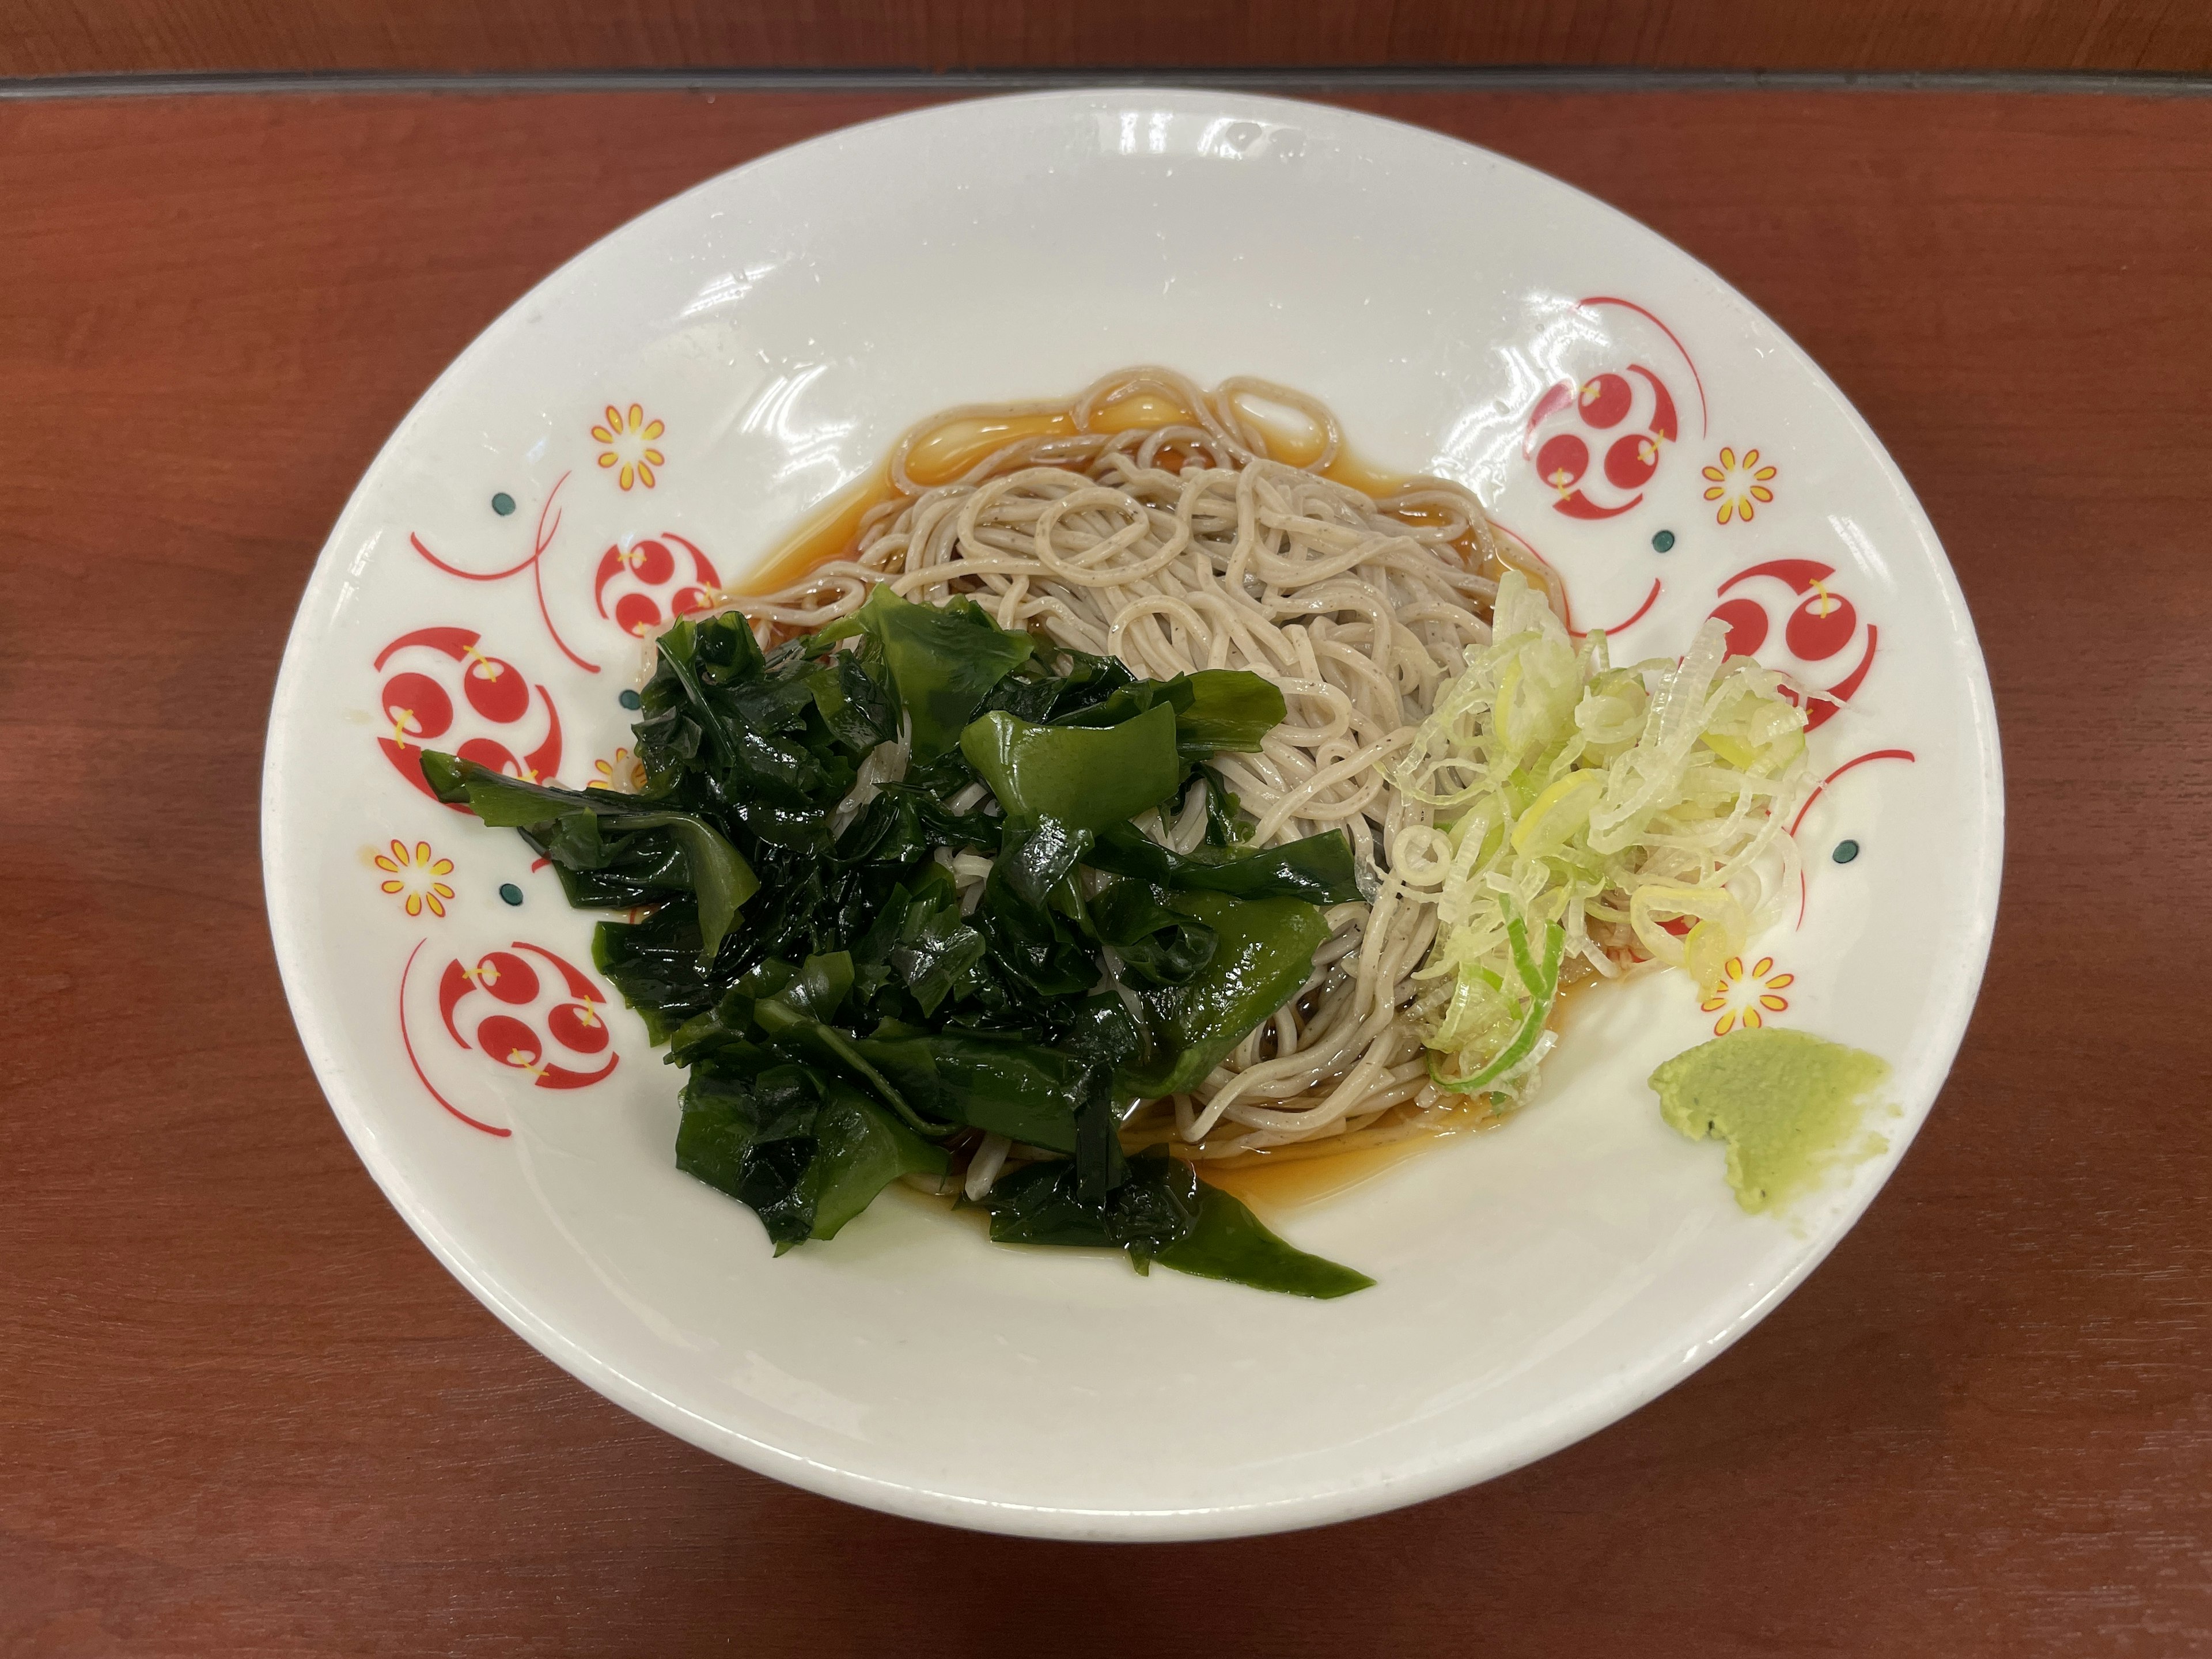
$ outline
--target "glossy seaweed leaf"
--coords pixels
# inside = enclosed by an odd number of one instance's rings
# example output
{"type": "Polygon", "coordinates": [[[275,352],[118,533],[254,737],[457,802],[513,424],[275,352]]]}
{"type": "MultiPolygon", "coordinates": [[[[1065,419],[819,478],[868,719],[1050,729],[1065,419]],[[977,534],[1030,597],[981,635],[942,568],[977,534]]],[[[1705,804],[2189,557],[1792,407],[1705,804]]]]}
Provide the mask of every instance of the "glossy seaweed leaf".
{"type": "Polygon", "coordinates": [[[937,1121],[973,1127],[1072,1157],[1086,1188],[1102,1195],[1123,1180],[1124,1164],[1116,1133],[1110,1069],[1091,1058],[1003,1036],[948,1030],[933,1034],[885,1033],[854,1042],[855,1054],[889,1082],[915,1110],[937,1121]]]}
{"type": "Polygon", "coordinates": [[[738,618],[717,617],[699,621],[680,617],[658,641],[655,671],[641,693],[641,716],[635,726],[637,757],[647,774],[647,793],[662,793],[679,775],[732,761],[737,738],[728,726],[732,715],[710,705],[700,678],[700,668],[711,663],[732,673],[760,672],[765,663],[750,629],[738,618]]]}
{"type": "Polygon", "coordinates": [[[932,861],[924,866],[911,891],[903,883],[895,887],[866,933],[852,947],[860,1002],[884,1012],[883,992],[894,984],[906,992],[924,1019],[933,1018],[949,998],[975,988],[986,950],[985,939],[963,916],[957,889],[945,866],[932,861]]]}
{"type": "MultiPolygon", "coordinates": [[[[805,685],[826,727],[848,750],[861,755],[899,736],[899,706],[891,689],[881,645],[872,638],[863,639],[856,650],[817,649],[812,636],[789,642],[779,649],[792,651],[799,661],[793,675],[805,685]]],[[[772,671],[775,659],[771,657],[763,666],[772,671]]]]}
{"type": "Polygon", "coordinates": [[[726,983],[765,959],[796,960],[842,949],[867,929],[880,902],[903,872],[900,866],[847,865],[821,854],[764,843],[755,853],[763,887],[745,909],[745,925],[726,943],[714,967],[726,983]]]}
{"type": "Polygon", "coordinates": [[[1060,908],[1068,915],[1079,915],[1080,902],[1069,878],[1093,847],[1092,833],[1055,818],[1012,826],[1006,834],[991,874],[1014,901],[1030,908],[1060,908]]]}
{"type": "MultiPolygon", "coordinates": [[[[915,1132],[932,1139],[942,1139],[954,1126],[940,1116],[925,1116],[915,1109],[900,1087],[859,1050],[852,1036],[830,1023],[854,983],[853,964],[848,952],[809,957],[795,974],[786,969],[781,988],[755,1000],[750,1011],[752,1024],[772,1048],[845,1074],[849,1081],[866,1089],[915,1132]]],[[[783,964],[763,964],[765,970],[783,964]]]]}
{"type": "Polygon", "coordinates": [[[764,981],[771,975],[780,982],[757,997],[755,1020],[774,1034],[774,1025],[763,1017],[762,1010],[773,1006],[788,1018],[826,1023],[835,1018],[850,993],[854,977],[849,953],[841,951],[808,957],[794,973],[786,963],[764,964],[757,972],[764,981]]]}
{"type": "Polygon", "coordinates": [[[1000,842],[1005,821],[981,813],[954,813],[933,792],[901,784],[883,786],[836,840],[836,855],[842,861],[911,864],[927,858],[936,848],[976,848],[995,853],[1000,842]]]}
{"type": "Polygon", "coordinates": [[[651,1042],[667,1043],[686,1022],[715,1007],[721,988],[701,960],[701,937],[695,918],[672,904],[632,924],[602,921],[593,932],[593,963],[644,1021],[651,1042]]]}
{"type": "Polygon", "coordinates": [[[1199,1209],[1195,1179],[1184,1165],[1157,1151],[1129,1161],[1129,1178],[1102,1199],[1085,1199],[1073,1164],[1064,1160],[1032,1163],[1000,1177],[982,1202],[991,1216],[991,1237],[999,1243],[1129,1249],[1150,1258],[1196,1227],[1199,1209]]]}
{"type": "Polygon", "coordinates": [[[932,758],[910,756],[902,786],[924,792],[942,800],[949,800],[980,781],[966,757],[957,744],[932,758]]]}
{"type": "Polygon", "coordinates": [[[701,620],[682,617],[660,637],[657,670],[642,691],[636,748],[651,796],[673,795],[688,810],[718,815],[765,842],[817,852],[828,841],[827,813],[848,792],[867,751],[896,732],[891,695],[882,653],[867,650],[824,653],[817,639],[791,641],[764,657],[743,619],[733,613],[701,620]]]}
{"type": "Polygon", "coordinates": [[[560,831],[544,848],[559,870],[572,902],[586,907],[643,904],[666,896],[665,888],[691,893],[702,963],[712,963],[743,904],[758,890],[759,883],[751,867],[721,834],[698,816],[670,811],[610,816],[574,814],[558,821],[560,831]]]}
{"type": "Polygon", "coordinates": [[[702,959],[711,961],[741,907],[760,885],[752,868],[726,837],[702,817],[612,792],[567,790],[514,780],[478,763],[431,750],[422,756],[422,772],[442,800],[467,806],[489,825],[520,828],[559,869],[572,904],[605,908],[657,902],[676,890],[693,895],[702,959]]]}
{"type": "Polygon", "coordinates": [[[523,830],[524,839],[552,863],[571,906],[585,908],[626,909],[662,903],[675,891],[690,891],[690,863],[672,836],[610,834],[601,827],[609,821],[604,814],[579,811],[523,830]]]}
{"type": "Polygon", "coordinates": [[[1030,1145],[1072,1155],[1077,1148],[1076,1123],[1092,1063],[1049,1048],[999,1035],[952,1031],[913,1032],[893,1027],[890,1032],[854,1040],[858,1054],[892,1082],[918,1110],[938,1121],[1000,1133],[1030,1145]]]}
{"type": "Polygon", "coordinates": [[[921,1138],[855,1088],[808,1067],[786,1064],[750,1071],[708,1058],[694,1066],[684,1092],[676,1152],[678,1167],[737,1199],[757,1213],[780,1255],[803,1239],[830,1239],[890,1182],[908,1173],[942,1176],[949,1166],[945,1152],[921,1138]]]}
{"type": "Polygon", "coordinates": [[[858,1086],[926,1139],[943,1139],[957,1124],[917,1114],[898,1086],[856,1049],[852,1034],[835,1022],[854,987],[855,968],[848,952],[810,957],[799,967],[775,959],[757,964],[731,987],[713,1007],[686,1020],[672,1036],[670,1060],[693,1066],[710,1059],[728,1065],[738,1056],[764,1053],[858,1086]]]}
{"type": "Polygon", "coordinates": [[[1123,823],[1102,830],[1084,861],[1094,869],[1139,879],[1170,890],[1215,892],[1247,899],[1293,897],[1324,906],[1359,900],[1349,840],[1342,830],[1330,830],[1276,847],[1224,848],[1202,845],[1187,855],[1160,846],[1133,826],[1123,823]]]}
{"type": "MultiPolygon", "coordinates": [[[[760,1002],[787,991],[800,976],[801,969],[784,961],[771,959],[755,965],[723,992],[713,1007],[688,1019],[670,1038],[669,1063],[689,1066],[703,1056],[753,1045],[765,1036],[754,1020],[754,1010],[760,1002]]],[[[809,958],[809,966],[815,966],[816,985],[800,989],[796,1001],[804,1009],[821,1002],[841,980],[849,988],[849,976],[817,965],[822,958],[809,958]]]]}
{"type": "Polygon", "coordinates": [[[1206,846],[1224,850],[1237,848],[1248,836],[1251,820],[1243,811],[1238,797],[1230,790],[1220,772],[1203,764],[1196,769],[1207,787],[1206,846]]]}
{"type": "Polygon", "coordinates": [[[609,790],[575,790],[526,781],[447,753],[426,750],[421,757],[423,775],[441,802],[465,807],[491,827],[523,828],[550,823],[568,814],[617,815],[636,812],[647,805],[637,797],[609,790]]]}
{"type": "Polygon", "coordinates": [[[1076,829],[1097,832],[1157,805],[1176,793],[1185,769],[1176,751],[1174,713],[1158,703],[1110,726],[1035,725],[1002,710],[987,714],[968,726],[959,737],[962,751],[994,794],[1010,821],[1055,819],[1076,829]]]}
{"type": "Polygon", "coordinates": [[[685,1020],[669,1037],[666,1063],[688,1067],[708,1057],[729,1056],[733,1065],[749,1057],[757,1065],[768,1063],[766,1048],[753,1039],[757,1035],[750,1018],[754,997],[741,987],[733,987],[712,1007],[685,1020]]]}
{"type": "Polygon", "coordinates": [[[875,586],[858,612],[815,637],[830,641],[863,630],[880,645],[892,684],[908,716],[913,754],[924,761],[952,747],[993,689],[1033,653],[1030,636],[1001,629],[974,600],[957,597],[944,606],[908,602],[884,583],[875,586]]]}
{"type": "Polygon", "coordinates": [[[1101,702],[1121,687],[1135,684],[1137,677],[1117,659],[1062,648],[1056,653],[1054,672],[1036,657],[994,688],[976,710],[978,715],[1002,709],[1031,723],[1049,723],[1101,702]]]}
{"type": "Polygon", "coordinates": [[[1146,992],[1140,998],[1148,1009],[1151,1052],[1146,1060],[1125,1067],[1115,1085],[1125,1093],[1152,1097],[1186,1092],[1196,1086],[1249,1033],[1297,993],[1311,973],[1313,954],[1329,931],[1318,908],[1304,901],[1285,898],[1246,900],[1202,891],[1173,895],[1170,907],[1208,926],[1217,936],[1217,946],[1204,968],[1186,984],[1146,992]]]}
{"type": "Polygon", "coordinates": [[[1026,1165],[997,1182],[983,1202],[991,1217],[991,1237],[998,1243],[1122,1249],[1141,1272],[1153,1261],[1193,1275],[1232,1281],[1279,1292],[1328,1299],[1369,1287],[1374,1280],[1348,1267],[1297,1249],[1267,1230],[1239,1199],[1199,1180],[1189,1164],[1155,1149],[1129,1161],[1129,1179],[1100,1202],[1087,1200],[1067,1163],[1047,1161],[1026,1165]]]}
{"type": "Polygon", "coordinates": [[[1163,703],[1174,712],[1177,750],[1187,761],[1203,761],[1219,750],[1257,751],[1265,736],[1286,717],[1286,705],[1281,690],[1256,674],[1243,670],[1209,669],[1185,673],[1164,681],[1135,681],[1095,704],[1060,717],[1060,724],[1083,726],[1114,726],[1163,703]]]}
{"type": "Polygon", "coordinates": [[[1064,1025],[1055,1035],[1055,1045],[1062,1051],[1113,1070],[1144,1054],[1145,1035],[1127,1006],[1112,992],[1099,992],[1073,1006],[1064,1025]]]}
{"type": "Polygon", "coordinates": [[[1333,1299],[1372,1286],[1376,1280],[1355,1269],[1293,1248],[1266,1227],[1246,1205],[1228,1192],[1200,1182],[1197,1224],[1188,1232],[1158,1251],[1153,1257],[1160,1264],[1188,1274],[1241,1284],[1261,1290],[1319,1299],[1333,1299]]]}
{"type": "Polygon", "coordinates": [[[1216,950],[1217,936],[1206,922],[1168,908],[1165,892],[1141,881],[1124,879],[1113,882],[1090,901],[1090,913],[1099,939],[1115,949],[1131,980],[1140,986],[1158,987],[1187,985],[1206,965],[1216,950]]]}
{"type": "Polygon", "coordinates": [[[1087,994],[1099,977],[1098,964],[1085,931],[1089,924],[1072,872],[1091,843],[1090,835],[1050,819],[1025,829],[1011,830],[985,883],[982,897],[973,919],[1012,1004],[1043,1014],[1054,1001],[1087,994]]]}

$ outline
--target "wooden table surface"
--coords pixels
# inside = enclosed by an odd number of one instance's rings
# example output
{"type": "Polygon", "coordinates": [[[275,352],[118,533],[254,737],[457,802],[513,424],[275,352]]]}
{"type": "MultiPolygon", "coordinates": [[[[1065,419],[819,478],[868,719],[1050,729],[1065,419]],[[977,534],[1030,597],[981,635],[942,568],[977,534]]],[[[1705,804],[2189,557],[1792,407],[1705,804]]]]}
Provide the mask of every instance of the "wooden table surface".
{"type": "Polygon", "coordinates": [[[0,1076],[0,1654],[962,1654],[2170,1655],[2212,1645],[2212,1098],[2200,966],[2212,880],[2212,99],[1747,91],[1401,95],[1348,100],[1491,145],[1589,188],[1656,227],[1735,282],[1822,362],[1888,444],[1943,535],[1979,624],[2000,708],[2011,822],[2003,907],[1979,1009],[1946,1092],[1896,1178],[1824,1268],[1737,1347],[1636,1416],[1529,1469],[1408,1511],[1291,1536],[1204,1546],[1091,1547],[998,1540],[887,1518],[782,1488],[670,1439],[587,1391],[504,1330],[415,1241],[348,1148],[296,1043],[271,959],[255,840],[262,727],[287,623],[325,532],[386,434],[450,356],[541,274],[637,211],[719,169],[903,101],[866,95],[278,96],[0,104],[0,753],[8,1036],[0,1076]]]}
{"type": "Polygon", "coordinates": [[[2199,0],[1851,0],[1850,4],[1775,3],[1775,0],[1118,0],[1111,7],[1048,0],[785,0],[775,5],[710,0],[12,0],[0,10],[0,75],[357,70],[489,71],[665,68],[1115,69],[1132,65],[1628,65],[1698,70],[2011,70],[2201,73],[2212,69],[2212,12],[2199,0]]]}

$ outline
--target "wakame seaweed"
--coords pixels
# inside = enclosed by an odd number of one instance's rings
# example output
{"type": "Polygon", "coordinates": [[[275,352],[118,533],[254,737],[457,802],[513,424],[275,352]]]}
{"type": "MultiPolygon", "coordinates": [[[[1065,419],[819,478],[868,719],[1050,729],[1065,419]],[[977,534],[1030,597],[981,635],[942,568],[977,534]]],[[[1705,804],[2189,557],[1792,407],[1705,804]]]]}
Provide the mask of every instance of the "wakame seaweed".
{"type": "Polygon", "coordinates": [[[1219,750],[1255,750],[1285,712],[1280,690],[1249,672],[1211,670],[1149,682],[1123,665],[1003,629],[973,601],[912,605],[880,585],[853,617],[764,652],[741,615],[679,619],[663,636],[634,731],[645,782],[636,793],[535,785],[444,754],[426,753],[423,772],[441,799],[520,835],[554,866],[572,905],[630,914],[598,925],[593,960],[685,1072],[677,1166],[752,1208],[779,1252],[835,1233],[901,1176],[943,1176],[980,1132],[1028,1147],[983,1200],[1000,1242],[1121,1249],[1133,1261],[1311,1297],[1339,1297],[1371,1281],[1293,1249],[1162,1148],[1125,1157],[1118,1128],[1139,1100],[1190,1090],[1304,983],[1328,927],[1320,908],[1358,898],[1349,842],[1340,831],[1262,849],[1210,760],[1219,750]],[[1176,817],[1194,787],[1205,792],[1205,842],[1189,854],[1163,848],[1132,821],[1176,817]],[[959,856],[989,860],[988,876],[964,896],[952,866],[959,856]]]}

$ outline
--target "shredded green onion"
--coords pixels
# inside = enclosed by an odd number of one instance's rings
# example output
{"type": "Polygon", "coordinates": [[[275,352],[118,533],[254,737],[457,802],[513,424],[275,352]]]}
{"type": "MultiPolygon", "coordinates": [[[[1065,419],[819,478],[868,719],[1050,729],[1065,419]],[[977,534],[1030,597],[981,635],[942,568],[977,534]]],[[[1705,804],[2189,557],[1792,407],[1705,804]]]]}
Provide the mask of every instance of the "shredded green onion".
{"type": "Polygon", "coordinates": [[[1644,961],[1683,968],[1709,989],[1754,933],[1773,923],[1799,867],[1787,822],[1812,787],[1802,709],[1784,692],[1784,678],[1747,657],[1728,657],[1724,625],[1705,622],[1679,663],[1659,658],[1614,668],[1601,631],[1577,643],[1540,593],[1509,572],[1498,595],[1491,645],[1471,655],[1386,775],[1410,805],[1391,836],[1391,868],[1410,893],[1436,904],[1437,935],[1421,978],[1431,1078],[1444,1089],[1510,1097],[1528,1089],[1551,1042],[1547,1031],[1565,977],[1618,976],[1644,961]],[[1530,941],[1543,928],[1540,962],[1530,941]]]}
{"type": "Polygon", "coordinates": [[[1506,912],[1509,944],[1516,972],[1530,999],[1520,1027],[1504,1049],[1472,1076],[1454,1079],[1441,1073],[1433,1048],[1428,1060],[1431,1080],[1454,1092],[1478,1092],[1522,1064],[1539,1042],[1556,1000],[1566,931],[1556,923],[1546,924],[1544,958],[1540,965],[1531,955],[1525,923],[1510,898],[1501,901],[1506,912]]]}

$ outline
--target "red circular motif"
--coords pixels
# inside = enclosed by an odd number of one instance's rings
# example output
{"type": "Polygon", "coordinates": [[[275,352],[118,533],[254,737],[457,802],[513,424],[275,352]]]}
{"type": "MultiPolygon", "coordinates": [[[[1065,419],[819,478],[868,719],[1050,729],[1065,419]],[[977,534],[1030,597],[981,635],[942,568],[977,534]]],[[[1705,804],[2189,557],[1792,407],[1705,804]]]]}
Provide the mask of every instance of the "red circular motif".
{"type": "Polygon", "coordinates": [[[1657,446],[1648,435],[1638,434],[1618,439],[1607,451],[1604,471],[1607,480],[1618,488],[1632,490],[1638,489],[1651,477],[1657,465],[1657,446]]]}
{"type": "Polygon", "coordinates": [[[1601,373],[1582,388],[1580,398],[1581,416],[1584,423],[1595,429],[1608,429],[1619,424],[1628,415],[1633,398],[1633,390],[1626,377],[1613,373],[1601,373]]]}
{"type": "Polygon", "coordinates": [[[536,1032],[528,1025],[509,1015],[492,1015],[481,1022],[475,1030],[477,1045],[483,1053],[501,1064],[524,1068],[538,1065],[543,1060],[543,1048],[536,1032]]]}
{"type": "MultiPolygon", "coordinates": [[[[592,980],[571,963],[541,946],[517,940],[510,950],[494,950],[480,957],[472,966],[458,957],[447,963],[437,988],[439,1014],[456,1048],[477,1050],[503,1065],[528,1069],[538,1089],[558,1090],[586,1089],[611,1073],[619,1060],[600,1009],[605,1000],[592,980]],[[463,1024],[472,1016],[465,1005],[480,992],[503,1007],[484,1012],[465,1036],[463,1024]]],[[[441,1096],[425,1074],[423,1082],[448,1109],[479,1127],[486,1127],[441,1096]]],[[[404,1023],[405,994],[402,985],[403,1038],[407,1036],[404,1023]]]]}
{"type": "Polygon", "coordinates": [[[1771,583],[1795,597],[1778,641],[1792,661],[1766,664],[1791,674],[1795,685],[1785,684],[1781,694],[1806,708],[1808,731],[1823,725],[1857,693],[1875,664],[1880,634],[1874,623],[1863,623],[1852,603],[1826,586],[1837,575],[1833,567],[1814,560],[1786,556],[1746,568],[1719,585],[1717,603],[1710,616],[1727,625],[1730,653],[1752,656],[1768,645],[1774,634],[1774,613],[1756,586],[1730,597],[1730,591],[1744,584],[1771,583]],[[1819,664],[1838,664],[1814,672],[1806,672],[1819,664]]]}
{"type": "Polygon", "coordinates": [[[615,620],[627,631],[642,636],[655,629],[662,620],[660,610],[653,599],[641,592],[625,593],[617,600],[614,613],[615,620]]]}
{"type": "Polygon", "coordinates": [[[573,1003],[558,1006],[549,1012],[546,1022],[549,1031],[562,1045],[579,1054],[595,1054],[605,1049],[611,1040],[606,1024],[592,1012],[587,1004],[573,1003]]]}
{"type": "Polygon", "coordinates": [[[671,617],[680,617],[708,608],[708,592],[720,582],[714,568],[700,548],[678,533],[665,531],[656,537],[641,538],[625,550],[619,543],[605,549],[594,580],[594,600],[599,614],[613,621],[629,635],[643,637],[656,634],[671,617]],[[683,583],[672,592],[672,584],[683,583]]]}
{"type": "Polygon", "coordinates": [[[1577,311],[1595,327],[1577,331],[1553,366],[1559,375],[1531,404],[1522,428],[1522,450],[1543,484],[1553,493],[1553,510],[1568,518],[1593,522],[1614,518],[1638,508],[1681,431],[1680,397],[1694,391],[1700,434],[1706,422],[1702,380],[1681,342],[1659,318],[1633,301],[1600,295],[1577,301],[1577,311]],[[1602,448],[1602,469],[1593,469],[1593,447],[1602,448]]]}
{"type": "Polygon", "coordinates": [[[379,698],[389,726],[376,739],[394,768],[417,790],[436,798],[421,769],[421,756],[426,745],[445,749],[508,775],[544,781],[556,776],[562,748],[559,714],[544,686],[533,686],[516,666],[480,651],[481,636],[471,629],[428,626],[400,636],[378,653],[372,665],[380,675],[402,653],[410,662],[382,682],[379,698]],[[532,695],[543,706],[544,733],[529,747],[532,695]],[[505,728],[497,738],[482,730],[488,725],[505,728]]]}
{"type": "Polygon", "coordinates": [[[520,957],[507,951],[494,951],[482,957],[477,964],[477,984],[496,1000],[513,1006],[524,1006],[537,1000],[541,985],[536,971],[520,957]]]}
{"type": "Polygon", "coordinates": [[[1570,434],[1559,434],[1547,440],[1536,455],[1538,474],[1548,483],[1562,489],[1578,482],[1588,470],[1589,457],[1588,447],[1580,438],[1570,434]]]}
{"type": "Polygon", "coordinates": [[[675,572],[675,559],[669,548],[659,540],[647,539],[638,542],[631,550],[628,562],[639,580],[649,586],[659,586],[667,582],[675,572]]]}
{"type": "Polygon", "coordinates": [[[1785,642],[1795,655],[1807,662],[1820,661],[1834,656],[1847,647],[1858,628],[1856,610],[1848,599],[1830,593],[1814,593],[1793,612],[1785,627],[1785,642]]]}
{"type": "Polygon", "coordinates": [[[463,689],[471,708],[486,719],[498,724],[510,724],[522,718],[529,709],[530,689],[521,675],[509,665],[496,659],[478,658],[469,662],[463,677],[463,689]]]}
{"type": "Polygon", "coordinates": [[[404,731],[410,738],[437,738],[451,727],[453,711],[452,701],[443,687],[427,675],[412,672],[396,674],[385,683],[380,696],[386,718],[397,730],[404,731]]]}

